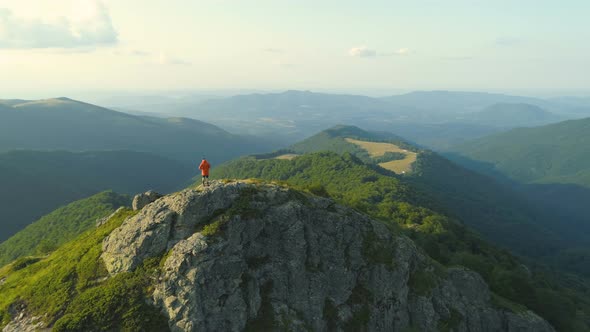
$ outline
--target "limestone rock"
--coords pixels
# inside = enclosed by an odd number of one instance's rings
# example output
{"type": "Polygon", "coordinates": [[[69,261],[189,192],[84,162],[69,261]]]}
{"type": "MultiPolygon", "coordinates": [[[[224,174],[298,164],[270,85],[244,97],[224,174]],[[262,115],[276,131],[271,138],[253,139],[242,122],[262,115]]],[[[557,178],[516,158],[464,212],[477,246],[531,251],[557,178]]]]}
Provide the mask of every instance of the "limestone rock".
{"type": "Polygon", "coordinates": [[[328,199],[310,196],[275,185],[258,185],[240,182],[225,184],[215,183],[201,191],[187,190],[165,197],[146,207],[137,215],[127,220],[103,242],[103,258],[111,274],[131,270],[147,258],[158,256],[169,250],[162,273],[154,286],[153,301],[169,319],[169,325],[173,331],[230,331],[255,330],[332,331],[355,330],[384,331],[555,331],[548,323],[531,311],[516,313],[497,307],[485,282],[477,273],[463,268],[446,269],[427,257],[408,238],[393,234],[385,225],[355,211],[338,205],[328,199]]]}
{"type": "Polygon", "coordinates": [[[178,241],[188,237],[194,233],[198,224],[207,221],[210,215],[219,210],[228,208],[239,194],[240,188],[245,187],[244,183],[235,183],[223,186],[214,183],[204,191],[188,189],[173,195],[161,198],[140,211],[137,215],[125,221],[122,226],[114,230],[103,242],[103,252],[102,257],[109,272],[114,273],[129,271],[146,258],[155,256],[162,253],[173,246],[178,241]]]}
{"type": "Polygon", "coordinates": [[[162,197],[162,195],[154,191],[150,191],[134,196],[132,203],[132,207],[134,211],[140,210],[145,206],[153,202],[162,197]]]}

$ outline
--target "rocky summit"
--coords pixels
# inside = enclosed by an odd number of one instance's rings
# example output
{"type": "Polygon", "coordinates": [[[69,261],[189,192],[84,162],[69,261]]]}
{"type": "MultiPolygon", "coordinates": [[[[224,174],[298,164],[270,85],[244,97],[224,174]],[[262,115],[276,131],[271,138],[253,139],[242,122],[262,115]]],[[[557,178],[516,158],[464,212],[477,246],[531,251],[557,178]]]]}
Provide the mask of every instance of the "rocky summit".
{"type": "Polygon", "coordinates": [[[317,331],[554,331],[549,324],[531,311],[511,309],[515,307],[491,293],[483,279],[476,273],[463,268],[445,268],[430,259],[409,239],[394,232],[385,225],[353,210],[336,204],[331,200],[296,191],[279,185],[246,182],[214,182],[210,187],[185,190],[159,199],[147,205],[117,228],[104,240],[102,258],[111,276],[134,270],[147,259],[161,257],[162,264],[160,276],[154,280],[151,302],[167,317],[170,329],[174,331],[265,331],[272,330],[317,331]]]}

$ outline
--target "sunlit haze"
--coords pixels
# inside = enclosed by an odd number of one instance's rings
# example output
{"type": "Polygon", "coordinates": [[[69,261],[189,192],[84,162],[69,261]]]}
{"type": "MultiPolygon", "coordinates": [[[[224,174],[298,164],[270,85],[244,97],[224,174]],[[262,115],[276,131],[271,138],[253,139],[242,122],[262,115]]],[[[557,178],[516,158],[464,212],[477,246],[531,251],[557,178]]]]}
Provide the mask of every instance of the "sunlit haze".
{"type": "Polygon", "coordinates": [[[391,91],[425,89],[491,90],[495,89],[577,91],[590,86],[590,43],[590,2],[573,0],[565,2],[523,0],[475,1],[471,0],[365,1],[273,1],[105,0],[0,0],[0,86],[5,96],[109,89],[132,90],[219,89],[314,89],[391,91]]]}

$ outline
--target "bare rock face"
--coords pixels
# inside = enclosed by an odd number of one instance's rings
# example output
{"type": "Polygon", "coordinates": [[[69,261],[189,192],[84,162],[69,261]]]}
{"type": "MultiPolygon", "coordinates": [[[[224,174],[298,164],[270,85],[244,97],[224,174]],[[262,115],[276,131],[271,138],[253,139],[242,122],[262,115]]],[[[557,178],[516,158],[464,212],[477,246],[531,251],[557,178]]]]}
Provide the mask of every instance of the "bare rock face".
{"type": "Polygon", "coordinates": [[[134,196],[132,203],[132,207],[134,211],[140,210],[145,206],[153,202],[162,197],[162,195],[154,191],[150,191],[134,196]]]}
{"type": "Polygon", "coordinates": [[[513,312],[495,305],[487,285],[478,274],[463,268],[445,269],[426,256],[406,237],[393,234],[385,225],[324,198],[314,197],[275,185],[261,185],[236,182],[227,184],[215,183],[203,191],[189,190],[165,197],[146,207],[137,215],[127,220],[105,240],[103,257],[110,274],[131,270],[147,258],[167,253],[162,274],[154,286],[153,301],[169,319],[169,326],[174,331],[237,331],[248,330],[339,331],[348,330],[363,331],[554,331],[548,323],[532,312],[513,312]]]}
{"type": "Polygon", "coordinates": [[[207,221],[210,216],[218,210],[227,209],[238,196],[240,191],[247,184],[241,183],[236,183],[223,186],[215,183],[205,191],[185,190],[179,193],[159,199],[140,211],[137,215],[125,221],[123,225],[112,232],[103,243],[103,252],[102,257],[109,272],[114,273],[130,271],[147,258],[157,256],[170,248],[178,241],[186,238],[195,233],[199,224],[207,221]]]}

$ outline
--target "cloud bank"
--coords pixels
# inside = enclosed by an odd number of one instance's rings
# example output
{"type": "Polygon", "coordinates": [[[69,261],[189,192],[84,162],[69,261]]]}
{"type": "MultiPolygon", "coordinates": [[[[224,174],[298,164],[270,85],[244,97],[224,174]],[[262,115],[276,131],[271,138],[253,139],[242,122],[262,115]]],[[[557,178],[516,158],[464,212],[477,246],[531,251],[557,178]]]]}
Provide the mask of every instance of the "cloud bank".
{"type": "Polygon", "coordinates": [[[15,16],[11,10],[4,8],[0,8],[0,48],[7,49],[70,48],[93,47],[104,45],[112,45],[118,43],[118,35],[113,25],[107,8],[101,1],[95,0],[82,1],[84,14],[77,17],[62,17],[49,21],[39,19],[29,20],[15,16]]]}

